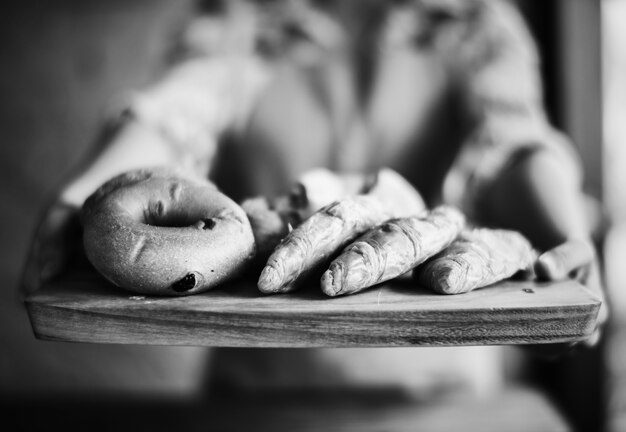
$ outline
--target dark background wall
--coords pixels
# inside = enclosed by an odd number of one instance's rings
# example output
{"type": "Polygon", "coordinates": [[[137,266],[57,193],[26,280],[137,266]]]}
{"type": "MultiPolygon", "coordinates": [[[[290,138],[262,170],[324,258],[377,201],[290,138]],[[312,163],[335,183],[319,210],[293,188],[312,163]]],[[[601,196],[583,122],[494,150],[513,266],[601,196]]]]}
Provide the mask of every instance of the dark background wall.
{"type": "Polygon", "coordinates": [[[99,123],[121,90],[145,85],[157,69],[165,46],[160,42],[183,15],[189,2],[158,0],[49,0],[2,1],[0,11],[0,288],[0,396],[99,393],[166,393],[183,394],[197,390],[207,351],[193,348],[104,346],[44,342],[34,339],[26,313],[18,293],[20,276],[30,241],[40,213],[49,200],[91,146],[99,123]]]}

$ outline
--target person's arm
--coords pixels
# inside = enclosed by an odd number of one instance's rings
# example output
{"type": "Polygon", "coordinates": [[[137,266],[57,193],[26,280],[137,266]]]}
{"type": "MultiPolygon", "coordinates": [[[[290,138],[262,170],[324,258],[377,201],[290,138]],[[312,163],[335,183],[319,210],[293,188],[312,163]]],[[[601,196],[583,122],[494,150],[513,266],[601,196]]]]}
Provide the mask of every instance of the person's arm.
{"type": "MultiPolygon", "coordinates": [[[[512,6],[498,2],[485,2],[467,28],[469,37],[461,44],[456,59],[462,94],[473,125],[459,162],[457,177],[457,184],[471,215],[478,224],[517,230],[524,234],[542,254],[535,265],[537,277],[549,280],[576,277],[603,299],[598,262],[592,237],[592,228],[587,218],[584,194],[582,190],[582,171],[571,143],[550,125],[544,110],[537,52],[521,18],[512,6]]],[[[606,307],[604,304],[599,321],[600,325],[606,320],[606,307]]],[[[594,343],[597,338],[596,334],[589,342],[594,343]]]]}
{"type": "MultiPolygon", "coordinates": [[[[482,202],[483,208],[481,212],[486,223],[517,230],[525,234],[542,253],[535,264],[535,271],[538,278],[545,280],[560,280],[572,277],[577,279],[595,293],[603,302],[599,318],[600,327],[607,317],[607,308],[603,292],[599,263],[584,205],[584,196],[570,176],[563,168],[562,161],[547,151],[536,151],[523,156],[512,166],[498,175],[485,193],[482,202]]],[[[597,341],[599,331],[587,342],[592,344],[597,341]]]]}
{"type": "Polygon", "coordinates": [[[164,166],[181,170],[188,174],[207,177],[215,154],[219,135],[237,122],[262,81],[253,61],[247,68],[240,63],[205,58],[191,60],[173,68],[158,82],[134,95],[129,101],[119,118],[106,125],[102,141],[97,144],[94,152],[83,163],[44,210],[33,239],[22,282],[22,291],[27,294],[38,288],[42,280],[47,280],[59,275],[80,249],[79,210],[87,197],[106,181],[118,174],[134,169],[164,166]]]}
{"type": "Polygon", "coordinates": [[[85,162],[83,166],[78,169],[77,173],[61,190],[58,197],[60,201],[71,206],[80,207],[88,196],[107,180],[118,174],[133,169],[154,166],[173,166],[176,161],[174,148],[160,132],[149,125],[131,119],[123,120],[116,126],[117,130],[108,142],[103,143],[103,148],[95,155],[85,162]]]}

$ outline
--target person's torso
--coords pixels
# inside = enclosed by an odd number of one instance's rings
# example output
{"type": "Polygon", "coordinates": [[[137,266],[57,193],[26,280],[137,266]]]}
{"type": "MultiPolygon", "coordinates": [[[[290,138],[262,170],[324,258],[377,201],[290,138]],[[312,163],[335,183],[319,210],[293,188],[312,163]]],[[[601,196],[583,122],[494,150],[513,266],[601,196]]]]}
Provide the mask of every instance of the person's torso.
{"type": "Polygon", "coordinates": [[[442,184],[458,152],[464,132],[454,101],[454,92],[444,67],[433,52],[405,49],[383,55],[368,99],[362,103],[350,89],[354,84],[349,73],[326,74],[318,69],[283,63],[274,66],[271,78],[253,106],[243,131],[230,139],[227,150],[227,164],[240,163],[240,167],[229,168],[232,176],[240,176],[241,189],[228,191],[237,197],[261,194],[271,195],[283,193],[302,173],[313,168],[326,167],[341,171],[366,171],[384,166],[394,169],[410,181],[431,205],[440,202],[442,184]],[[331,99],[323,93],[334,93],[331,99]]]}
{"type": "MultiPolygon", "coordinates": [[[[365,170],[381,166],[391,167],[409,180],[431,204],[439,201],[443,181],[458,152],[463,133],[455,109],[452,91],[442,65],[427,51],[405,50],[390,54],[381,65],[366,108],[359,112],[361,121],[367,116],[368,126],[359,132],[371,137],[351,135],[337,137],[336,131],[351,131],[350,124],[339,124],[330,117],[334,114],[342,121],[351,122],[355,117],[340,111],[356,107],[357,100],[334,100],[341,107],[331,107],[317,94],[320,90],[315,71],[283,64],[276,68],[274,77],[261,94],[251,113],[243,133],[237,137],[238,143],[230,143],[230,161],[244,160],[244,167],[236,172],[248,178],[243,195],[279,194],[303,173],[316,167],[329,167],[339,170],[365,170]]],[[[214,358],[213,379],[221,385],[240,391],[266,389],[272,390],[401,387],[422,395],[457,387],[479,393],[498,386],[502,377],[497,371],[498,349],[465,348],[362,349],[264,350],[218,349],[214,358]]],[[[352,85],[341,81],[347,76],[339,73],[333,86],[352,85]]]]}
{"type": "MultiPolygon", "coordinates": [[[[353,75],[339,63],[338,69],[328,73],[327,65],[300,65],[282,61],[270,67],[271,78],[254,103],[244,128],[224,146],[228,178],[225,190],[236,198],[255,195],[278,195],[284,193],[302,173],[314,168],[325,167],[341,171],[362,171],[384,166],[394,169],[412,183],[430,206],[440,203],[443,184],[461,148],[467,130],[457,105],[455,90],[443,59],[432,48],[407,46],[380,55],[367,98],[359,97],[353,75]]],[[[450,348],[300,349],[216,349],[212,372],[213,382],[236,391],[275,389],[287,390],[400,387],[425,396],[452,388],[463,388],[475,393],[488,392],[500,386],[502,378],[502,350],[496,347],[458,347],[450,348]]]]}

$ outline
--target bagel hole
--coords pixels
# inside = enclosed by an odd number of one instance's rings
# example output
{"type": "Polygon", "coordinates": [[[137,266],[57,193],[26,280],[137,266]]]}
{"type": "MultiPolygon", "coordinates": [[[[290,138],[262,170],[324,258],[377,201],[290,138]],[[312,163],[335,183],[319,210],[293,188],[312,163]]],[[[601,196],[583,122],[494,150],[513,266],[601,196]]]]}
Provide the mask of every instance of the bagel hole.
{"type": "Polygon", "coordinates": [[[194,225],[194,220],[189,217],[173,215],[169,215],[164,217],[154,217],[146,218],[145,223],[149,225],[160,227],[182,228],[194,225]]]}
{"type": "Polygon", "coordinates": [[[154,226],[161,227],[182,228],[202,224],[202,229],[207,224],[207,219],[201,219],[200,223],[198,220],[202,216],[193,211],[184,210],[172,207],[168,208],[162,200],[151,202],[143,216],[143,223],[154,226]]]}

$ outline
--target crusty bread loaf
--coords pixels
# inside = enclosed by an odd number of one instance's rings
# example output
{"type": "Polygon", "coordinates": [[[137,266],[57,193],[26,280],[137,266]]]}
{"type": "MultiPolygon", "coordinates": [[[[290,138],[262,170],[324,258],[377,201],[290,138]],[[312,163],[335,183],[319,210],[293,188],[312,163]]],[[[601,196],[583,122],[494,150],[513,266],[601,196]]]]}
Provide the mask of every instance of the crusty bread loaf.
{"type": "Polygon", "coordinates": [[[198,178],[191,178],[167,169],[135,170],[119,175],[106,183],[87,199],[82,209],[81,218],[84,228],[84,247],[88,259],[101,274],[115,285],[138,293],[162,295],[185,295],[198,293],[216,286],[238,274],[254,254],[254,239],[250,224],[243,209],[209,182],[198,178]]]}

